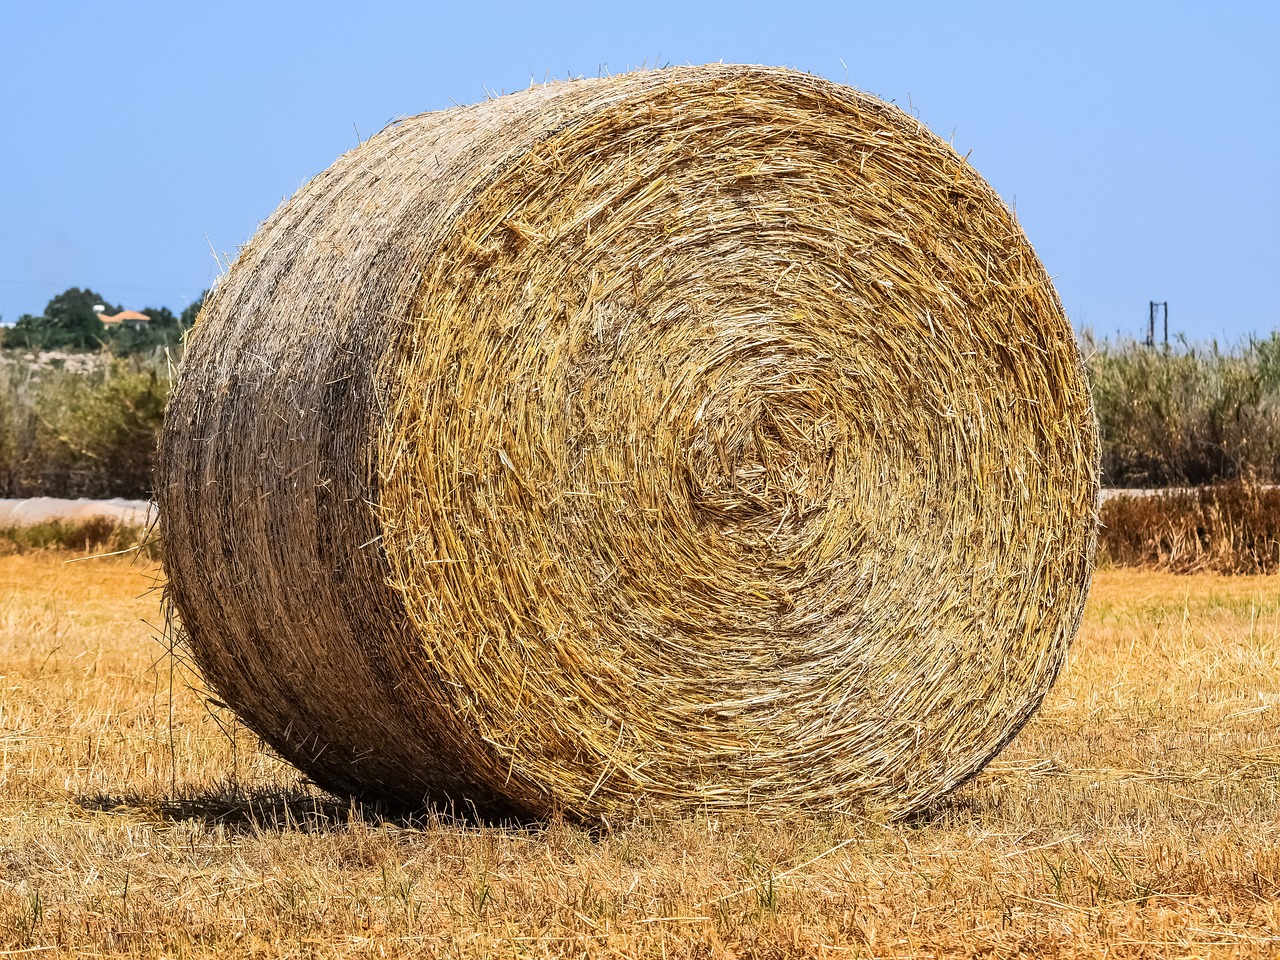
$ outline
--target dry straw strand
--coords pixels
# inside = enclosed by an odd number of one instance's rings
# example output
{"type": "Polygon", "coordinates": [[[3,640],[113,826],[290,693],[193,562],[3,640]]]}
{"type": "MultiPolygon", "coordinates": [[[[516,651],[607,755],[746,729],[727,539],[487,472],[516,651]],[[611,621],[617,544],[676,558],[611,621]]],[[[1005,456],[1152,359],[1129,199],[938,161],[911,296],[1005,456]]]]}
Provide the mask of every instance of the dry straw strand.
{"type": "Polygon", "coordinates": [[[1081,617],[1096,536],[1097,430],[1073,334],[1045,272],[1004,204],[951,148],[894,107],[849,88],[779,68],[711,65],[560,83],[399,122],[339,159],[269,218],[204,305],[168,409],[157,476],[169,593],[204,677],[253,729],[326,788],[405,804],[444,803],[494,816],[562,813],[585,820],[695,809],[914,811],[971,778],[1031,716],[1055,678],[1081,617]]]}

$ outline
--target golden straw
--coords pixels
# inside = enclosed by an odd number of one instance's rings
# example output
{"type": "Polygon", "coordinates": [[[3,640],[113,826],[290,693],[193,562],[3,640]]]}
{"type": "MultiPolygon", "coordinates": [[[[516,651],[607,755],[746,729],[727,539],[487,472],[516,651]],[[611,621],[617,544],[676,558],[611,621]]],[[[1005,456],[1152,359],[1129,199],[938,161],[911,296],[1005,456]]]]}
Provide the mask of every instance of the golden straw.
{"type": "Polygon", "coordinates": [[[913,811],[975,775],[1033,714],[1061,667],[1088,589],[1096,526],[1097,430],[1073,333],[1043,268],[1004,204],[962,158],[913,118],[869,95],[784,69],[709,65],[555,84],[397,123],[335,162],[267,220],[205,304],[168,411],[157,478],[170,595],[204,677],[250,727],[327,789],[409,804],[444,803],[485,813],[610,818],[701,809],[913,811]]]}

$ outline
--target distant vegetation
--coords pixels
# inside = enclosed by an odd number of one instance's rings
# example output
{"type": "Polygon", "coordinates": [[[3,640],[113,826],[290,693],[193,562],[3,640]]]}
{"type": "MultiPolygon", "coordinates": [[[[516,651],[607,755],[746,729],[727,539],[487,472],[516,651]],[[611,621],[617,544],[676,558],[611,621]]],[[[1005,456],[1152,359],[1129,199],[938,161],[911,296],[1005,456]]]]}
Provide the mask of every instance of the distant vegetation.
{"type": "Polygon", "coordinates": [[[1163,490],[1145,496],[1113,495],[1101,503],[1098,560],[1100,566],[1144,567],[1182,574],[1209,572],[1224,574],[1274,574],[1280,571],[1280,488],[1247,481],[1236,481],[1209,486],[1163,490]]]}
{"type": "Polygon", "coordinates": [[[150,317],[145,323],[104,323],[98,315],[114,316],[123,310],[92,290],[73,287],[52,298],[40,316],[25,314],[3,332],[3,347],[33,350],[103,350],[118,355],[134,354],[178,344],[184,331],[192,326],[203,301],[203,295],[177,315],[166,307],[145,307],[139,312],[150,317]]]}
{"type": "Polygon", "coordinates": [[[122,309],[91,289],[71,288],[51,299],[40,316],[24,315],[13,326],[3,330],[0,355],[0,497],[53,496],[103,498],[116,497],[139,498],[150,495],[152,458],[170,386],[171,368],[181,353],[182,336],[194,323],[204,296],[177,315],[166,307],[145,307],[146,322],[104,324],[98,315],[117,315],[122,309]]]}
{"type": "Polygon", "coordinates": [[[149,495],[152,458],[170,384],[168,363],[162,351],[119,357],[106,354],[28,353],[5,350],[0,362],[0,497],[50,496],[103,498],[116,497],[139,498],[149,495]]]}
{"type": "Polygon", "coordinates": [[[1104,484],[1115,487],[1196,486],[1240,479],[1270,482],[1280,477],[1280,332],[1263,339],[1252,339],[1224,348],[1215,342],[1203,343],[1180,342],[1168,348],[1151,348],[1133,341],[1097,342],[1087,335],[1082,339],[1100,424],[1104,484]]]}
{"type": "MultiPolygon", "coordinates": [[[[152,455],[183,333],[194,324],[201,300],[176,315],[165,308],[143,309],[152,319],[145,325],[104,327],[93,308],[101,303],[108,315],[120,310],[92,290],[73,288],[52,299],[40,317],[25,316],[4,332],[0,360],[0,496],[144,497],[149,494],[152,455]]],[[[1100,423],[1104,485],[1114,487],[1183,487],[1238,481],[1266,484],[1280,479],[1280,333],[1227,346],[1180,341],[1167,348],[1151,348],[1131,340],[1099,341],[1086,332],[1081,339],[1100,423]]]]}
{"type": "Polygon", "coordinates": [[[17,524],[0,528],[0,556],[16,553],[27,553],[52,550],[68,550],[98,555],[116,553],[126,553],[154,561],[161,560],[161,544],[156,532],[145,526],[118,522],[107,517],[96,516],[78,520],[48,520],[33,524],[17,524]]]}

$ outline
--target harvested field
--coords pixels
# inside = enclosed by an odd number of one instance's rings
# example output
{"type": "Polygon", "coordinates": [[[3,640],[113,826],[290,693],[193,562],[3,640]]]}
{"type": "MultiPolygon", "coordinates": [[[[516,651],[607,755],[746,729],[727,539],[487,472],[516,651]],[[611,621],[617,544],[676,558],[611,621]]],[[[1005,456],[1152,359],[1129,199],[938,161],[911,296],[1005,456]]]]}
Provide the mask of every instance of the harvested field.
{"type": "Polygon", "coordinates": [[[619,824],[603,835],[560,823],[521,828],[388,820],[317,793],[249,736],[206,710],[152,634],[159,606],[149,568],[114,559],[67,564],[68,553],[0,557],[0,951],[23,956],[663,956],[1273,956],[1280,948],[1280,759],[1275,712],[1280,702],[1280,594],[1271,578],[1100,571],[1069,664],[1039,713],[978,780],[906,824],[851,818],[774,820],[695,816],[664,824],[619,824]]]}

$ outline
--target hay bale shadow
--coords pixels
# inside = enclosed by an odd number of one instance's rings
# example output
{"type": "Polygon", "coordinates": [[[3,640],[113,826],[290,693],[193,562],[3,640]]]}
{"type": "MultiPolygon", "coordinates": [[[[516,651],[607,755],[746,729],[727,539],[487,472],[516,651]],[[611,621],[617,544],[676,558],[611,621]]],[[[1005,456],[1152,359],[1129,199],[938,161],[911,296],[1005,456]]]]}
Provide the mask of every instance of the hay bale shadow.
{"type": "Polygon", "coordinates": [[[101,793],[73,797],[73,802],[86,811],[172,822],[191,821],[208,826],[219,826],[238,835],[266,832],[320,834],[345,830],[356,826],[383,829],[388,827],[416,831],[445,827],[469,831],[493,826],[528,830],[530,823],[484,821],[472,812],[433,808],[413,810],[315,792],[307,787],[246,790],[228,787],[168,798],[132,793],[117,794],[101,793]]]}

